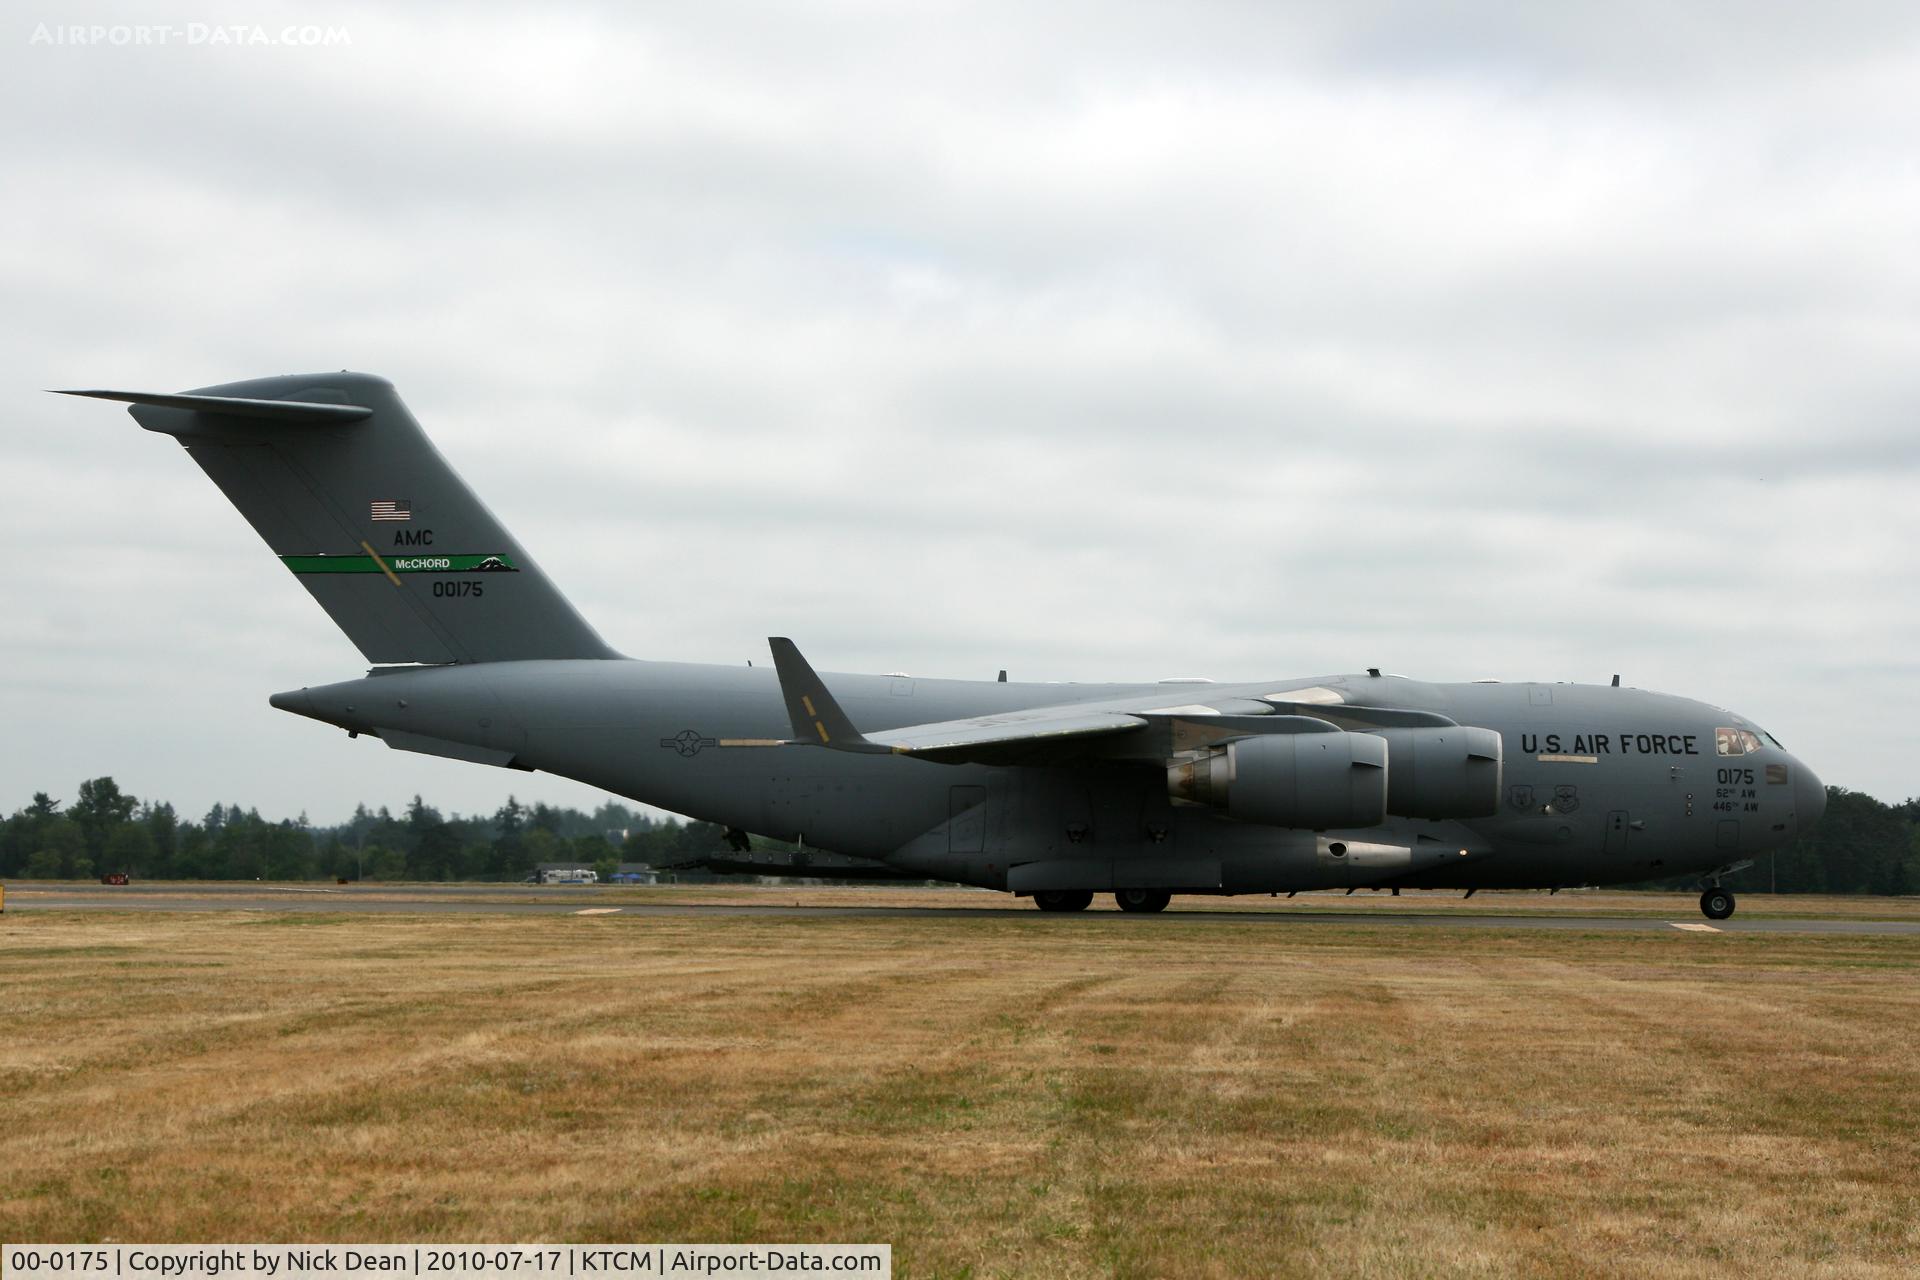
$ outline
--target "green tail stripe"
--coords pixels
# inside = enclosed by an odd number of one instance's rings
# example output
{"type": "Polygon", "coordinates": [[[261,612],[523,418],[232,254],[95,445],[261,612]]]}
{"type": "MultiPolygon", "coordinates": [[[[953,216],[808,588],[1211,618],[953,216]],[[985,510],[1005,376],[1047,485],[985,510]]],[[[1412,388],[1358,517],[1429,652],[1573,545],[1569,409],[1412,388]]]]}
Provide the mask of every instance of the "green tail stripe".
{"type": "MultiPolygon", "coordinates": [[[[517,572],[518,568],[507,555],[449,555],[408,553],[384,557],[386,567],[397,573],[454,573],[500,571],[517,572]]],[[[345,573],[382,573],[381,564],[365,554],[353,553],[337,555],[293,555],[280,557],[289,569],[298,574],[345,573]]]]}

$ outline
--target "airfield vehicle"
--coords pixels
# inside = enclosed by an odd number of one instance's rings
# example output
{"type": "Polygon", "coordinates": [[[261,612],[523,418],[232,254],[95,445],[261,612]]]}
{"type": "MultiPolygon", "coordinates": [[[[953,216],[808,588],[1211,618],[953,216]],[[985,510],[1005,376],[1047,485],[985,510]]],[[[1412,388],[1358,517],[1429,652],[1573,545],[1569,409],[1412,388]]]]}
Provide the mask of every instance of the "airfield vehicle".
{"type": "Polygon", "coordinates": [[[843,875],[836,867],[960,882],[1030,896],[1043,910],[1076,911],[1107,892],[1127,911],[1160,911],[1174,894],[1288,893],[1302,890],[1554,888],[1698,874],[1705,914],[1725,919],[1735,902],[1720,880],[1819,819],[1826,792],[1813,772],[1746,717],[1691,699],[1621,687],[1558,683],[1433,683],[1366,671],[1228,683],[1046,684],[817,673],[789,639],[772,639],[773,669],[628,659],[608,646],[441,457],[386,379],[345,372],[265,378],[182,393],[70,392],[128,403],[142,428],[176,438],[372,665],[365,677],[273,694],[271,705],[412,751],[510,769],[545,770],[725,827],[737,851],[753,832],[805,847],[814,875],[843,875]]]}

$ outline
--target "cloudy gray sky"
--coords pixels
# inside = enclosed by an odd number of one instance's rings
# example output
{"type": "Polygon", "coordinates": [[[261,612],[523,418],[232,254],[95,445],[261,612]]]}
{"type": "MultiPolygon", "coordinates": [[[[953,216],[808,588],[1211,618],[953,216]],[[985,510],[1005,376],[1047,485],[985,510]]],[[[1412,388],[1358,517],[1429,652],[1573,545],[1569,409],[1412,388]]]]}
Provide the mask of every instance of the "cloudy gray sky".
{"type": "Polygon", "coordinates": [[[45,386],[184,388],[270,373],[351,367],[391,376],[445,452],[615,646],[637,656],[743,663],[784,632],[824,668],[1046,679],[1261,678],[1378,666],[1423,678],[1608,679],[1705,698],[1757,718],[1832,782],[1895,799],[1920,791],[1920,8],[1904,3],[804,5],[72,5],[14,8],[0,34],[1,535],[0,809],[101,773],[196,813],[217,799],[335,821],[357,800],[491,810],[506,793],[591,804],[588,788],[393,752],[267,708],[269,691],[354,676],[363,662],[179,449],[106,405],[44,396],[45,386]]]}

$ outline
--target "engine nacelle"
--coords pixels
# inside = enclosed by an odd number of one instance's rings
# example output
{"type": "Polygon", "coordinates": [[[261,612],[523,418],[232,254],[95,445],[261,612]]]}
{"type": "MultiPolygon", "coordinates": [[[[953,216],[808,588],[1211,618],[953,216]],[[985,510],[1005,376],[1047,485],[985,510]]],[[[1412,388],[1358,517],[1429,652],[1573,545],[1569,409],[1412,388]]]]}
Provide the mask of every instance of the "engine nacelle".
{"type": "Polygon", "coordinates": [[[1464,726],[1377,730],[1388,746],[1390,766],[1388,780],[1387,811],[1393,815],[1429,819],[1464,819],[1494,815],[1499,809],[1502,786],[1502,740],[1498,733],[1484,728],[1464,726]]]}
{"type": "Polygon", "coordinates": [[[1368,733],[1326,732],[1293,734],[1270,734],[1237,740],[1208,750],[1202,757],[1168,766],[1168,790],[1175,799],[1217,807],[1240,821],[1316,830],[1368,827],[1383,822],[1387,809],[1389,748],[1386,739],[1368,733]]]}

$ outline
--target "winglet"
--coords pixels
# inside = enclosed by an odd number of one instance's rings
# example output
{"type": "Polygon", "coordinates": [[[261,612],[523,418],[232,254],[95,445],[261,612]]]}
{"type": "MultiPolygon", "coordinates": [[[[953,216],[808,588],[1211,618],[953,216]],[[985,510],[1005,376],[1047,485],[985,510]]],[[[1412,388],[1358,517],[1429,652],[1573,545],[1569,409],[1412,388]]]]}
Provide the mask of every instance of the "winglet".
{"type": "Polygon", "coordinates": [[[853,725],[792,641],[783,637],[770,637],[769,642],[782,692],[797,741],[842,749],[886,749],[870,743],[853,725]]]}

